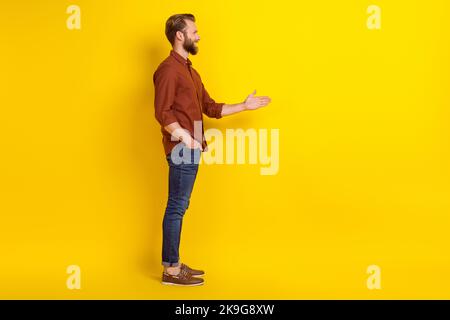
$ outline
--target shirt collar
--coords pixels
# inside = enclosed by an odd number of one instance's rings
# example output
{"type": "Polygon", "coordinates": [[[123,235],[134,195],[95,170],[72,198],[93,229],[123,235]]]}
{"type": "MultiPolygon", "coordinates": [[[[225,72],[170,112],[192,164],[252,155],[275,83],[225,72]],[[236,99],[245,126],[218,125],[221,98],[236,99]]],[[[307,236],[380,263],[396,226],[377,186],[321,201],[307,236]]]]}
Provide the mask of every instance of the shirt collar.
{"type": "Polygon", "coordinates": [[[173,49],[170,51],[170,55],[171,55],[178,61],[184,65],[192,65],[192,63],[189,58],[186,59],[174,50],[173,49]]]}

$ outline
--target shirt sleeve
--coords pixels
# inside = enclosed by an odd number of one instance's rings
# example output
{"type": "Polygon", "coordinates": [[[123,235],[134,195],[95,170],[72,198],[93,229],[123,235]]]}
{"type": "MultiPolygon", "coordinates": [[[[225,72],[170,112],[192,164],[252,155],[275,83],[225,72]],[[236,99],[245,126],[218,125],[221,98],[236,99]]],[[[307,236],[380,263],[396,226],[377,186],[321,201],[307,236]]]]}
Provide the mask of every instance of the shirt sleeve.
{"type": "Polygon", "coordinates": [[[203,113],[207,115],[208,117],[213,118],[219,119],[223,116],[221,115],[223,106],[226,103],[216,103],[209,95],[202,82],[202,109],[203,113]]]}
{"type": "Polygon", "coordinates": [[[155,112],[155,116],[157,120],[163,127],[178,121],[173,110],[173,105],[175,97],[176,89],[176,73],[168,67],[158,69],[154,74],[153,79],[155,90],[155,97],[154,102],[155,112]]]}

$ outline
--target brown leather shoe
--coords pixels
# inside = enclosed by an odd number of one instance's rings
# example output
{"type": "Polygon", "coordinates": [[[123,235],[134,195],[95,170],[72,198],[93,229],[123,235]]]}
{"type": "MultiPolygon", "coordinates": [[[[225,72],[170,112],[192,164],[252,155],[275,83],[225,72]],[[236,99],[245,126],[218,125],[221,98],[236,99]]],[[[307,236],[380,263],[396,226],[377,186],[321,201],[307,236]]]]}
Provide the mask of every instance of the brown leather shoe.
{"type": "Polygon", "coordinates": [[[194,286],[201,285],[205,282],[204,281],[203,279],[194,277],[190,274],[186,268],[180,268],[180,272],[176,275],[171,275],[165,272],[163,272],[162,279],[162,284],[170,285],[189,286],[194,286]]]}
{"type": "Polygon", "coordinates": [[[190,268],[189,266],[183,263],[181,265],[181,269],[185,269],[194,277],[199,277],[204,275],[206,273],[202,270],[198,270],[190,268]]]}

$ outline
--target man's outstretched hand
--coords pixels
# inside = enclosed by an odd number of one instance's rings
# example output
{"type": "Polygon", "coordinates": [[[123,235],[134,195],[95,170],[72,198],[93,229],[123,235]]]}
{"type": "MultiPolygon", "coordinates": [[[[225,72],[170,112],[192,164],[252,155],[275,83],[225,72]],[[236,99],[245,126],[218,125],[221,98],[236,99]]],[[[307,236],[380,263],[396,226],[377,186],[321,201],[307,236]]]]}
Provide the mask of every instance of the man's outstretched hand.
{"type": "Polygon", "coordinates": [[[226,116],[248,110],[255,110],[268,105],[272,100],[267,96],[263,96],[255,97],[256,91],[255,89],[245,100],[246,101],[234,104],[224,104],[222,108],[221,116],[226,116]]]}
{"type": "Polygon", "coordinates": [[[253,96],[257,93],[255,89],[246,99],[244,102],[244,105],[246,110],[255,110],[268,105],[271,101],[270,97],[266,96],[261,96],[257,97],[253,96]]]}

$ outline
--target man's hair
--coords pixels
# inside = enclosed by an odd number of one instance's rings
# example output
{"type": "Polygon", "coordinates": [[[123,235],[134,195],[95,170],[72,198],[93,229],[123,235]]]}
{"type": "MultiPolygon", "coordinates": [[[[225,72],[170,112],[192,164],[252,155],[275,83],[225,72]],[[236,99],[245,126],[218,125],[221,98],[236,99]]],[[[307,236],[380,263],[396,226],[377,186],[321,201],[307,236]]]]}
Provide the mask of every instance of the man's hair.
{"type": "Polygon", "coordinates": [[[176,14],[171,16],[170,16],[166,22],[165,31],[166,36],[173,47],[174,44],[177,30],[178,31],[185,33],[184,29],[187,25],[185,21],[185,19],[191,20],[191,21],[195,22],[195,18],[194,15],[190,14],[176,14]]]}

